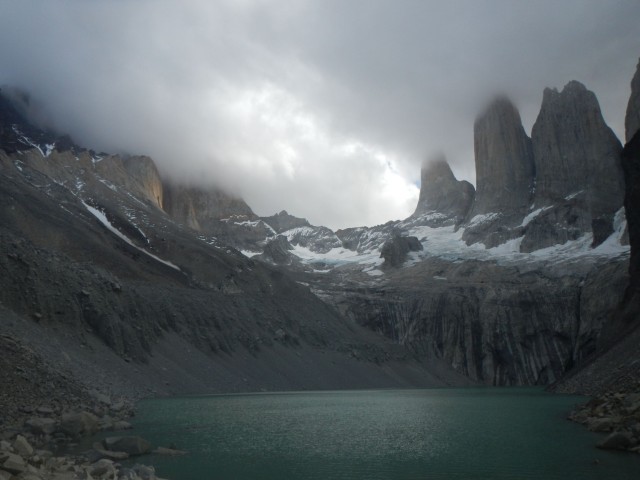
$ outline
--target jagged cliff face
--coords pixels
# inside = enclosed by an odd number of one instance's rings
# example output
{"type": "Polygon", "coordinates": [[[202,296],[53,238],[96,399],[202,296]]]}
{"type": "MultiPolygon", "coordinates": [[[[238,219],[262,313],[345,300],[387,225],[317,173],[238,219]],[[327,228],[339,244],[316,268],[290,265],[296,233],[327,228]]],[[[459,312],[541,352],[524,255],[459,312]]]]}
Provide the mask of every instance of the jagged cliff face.
{"type": "Polygon", "coordinates": [[[474,149],[475,153],[477,190],[471,216],[499,212],[504,215],[523,212],[529,207],[533,185],[534,168],[531,141],[524,131],[519,113],[507,98],[497,98],[477,120],[474,125],[474,149]]]}
{"type": "Polygon", "coordinates": [[[319,291],[322,297],[355,321],[384,334],[409,347],[418,354],[439,356],[465,376],[489,385],[542,385],[555,381],[582,359],[595,352],[597,341],[603,325],[622,295],[626,279],[626,261],[604,262],[597,268],[586,268],[567,275],[570,265],[542,266],[528,271],[520,266],[502,266],[494,263],[473,261],[456,262],[434,259],[407,269],[387,273],[387,282],[374,288],[364,288],[353,285],[346,295],[338,290],[319,291]]]}
{"type": "Polygon", "coordinates": [[[534,204],[536,208],[560,204],[573,197],[583,200],[590,219],[600,219],[611,222],[615,213],[622,206],[623,182],[620,161],[621,144],[604,121],[595,95],[578,82],[573,81],[566,85],[561,93],[550,89],[545,90],[541,109],[532,131],[532,137],[536,171],[536,186],[534,204]]]}
{"type": "Polygon", "coordinates": [[[452,222],[457,225],[465,218],[473,202],[475,195],[475,189],[468,181],[457,181],[445,157],[442,155],[424,163],[421,172],[421,186],[419,200],[413,216],[417,216],[429,213],[436,213],[441,214],[445,217],[441,223],[452,222]]]}
{"type": "Polygon", "coordinates": [[[616,213],[621,212],[623,184],[620,162],[621,144],[604,121],[595,95],[578,82],[572,81],[561,91],[545,89],[541,110],[533,127],[530,141],[522,128],[519,115],[513,106],[504,99],[497,100],[476,123],[475,133],[477,183],[478,187],[475,202],[468,217],[463,238],[468,244],[483,243],[488,249],[521,237],[520,252],[531,252],[576,240],[587,234],[593,234],[593,246],[600,245],[615,231],[616,213]]]}
{"type": "Polygon", "coordinates": [[[465,222],[466,226],[462,237],[467,244],[483,243],[488,249],[522,235],[521,229],[517,228],[527,212],[532,198],[534,183],[534,167],[531,141],[524,131],[518,111],[508,99],[501,97],[493,102],[482,115],[477,118],[474,127],[474,140],[477,189],[474,202],[465,222]]]}
{"type": "Polygon", "coordinates": [[[627,107],[625,119],[625,125],[626,141],[630,142],[637,131],[640,130],[640,59],[637,68],[631,83],[631,95],[627,107]]]}

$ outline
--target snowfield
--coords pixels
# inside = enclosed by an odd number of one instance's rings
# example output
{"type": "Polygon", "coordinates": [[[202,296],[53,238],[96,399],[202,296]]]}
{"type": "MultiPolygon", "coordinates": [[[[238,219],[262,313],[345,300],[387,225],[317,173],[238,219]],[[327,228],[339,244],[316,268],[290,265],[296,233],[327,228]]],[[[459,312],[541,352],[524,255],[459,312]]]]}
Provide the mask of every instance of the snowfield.
{"type": "MultiPolygon", "coordinates": [[[[401,222],[396,225],[403,228],[403,235],[416,236],[423,246],[423,251],[409,253],[408,258],[404,264],[405,268],[419,263],[426,259],[435,257],[451,261],[472,260],[494,261],[502,265],[517,264],[533,264],[556,263],[579,260],[588,262],[610,257],[629,255],[629,246],[620,244],[627,224],[622,207],[616,214],[614,222],[614,233],[604,242],[596,248],[591,248],[592,234],[586,234],[576,240],[538,250],[531,253],[520,253],[520,247],[523,237],[513,239],[493,248],[488,249],[481,243],[467,245],[462,239],[464,228],[456,230],[454,226],[433,227],[422,225],[412,226],[410,222],[401,222]]],[[[389,237],[389,231],[378,227],[365,231],[361,230],[362,237],[357,251],[342,247],[331,249],[324,254],[294,243],[297,235],[303,230],[310,235],[312,230],[307,226],[282,233],[290,240],[294,247],[291,253],[298,257],[302,263],[309,265],[320,264],[326,266],[316,272],[326,273],[330,269],[350,264],[360,266],[362,271],[372,276],[381,276],[385,273],[378,268],[384,261],[380,256],[380,249],[385,238],[389,237]],[[362,249],[363,243],[366,249],[362,249]]],[[[475,217],[470,223],[470,227],[495,219],[500,214],[488,214],[475,217]]],[[[523,227],[547,209],[543,207],[531,212],[522,222],[523,227]]],[[[252,256],[257,253],[244,251],[245,255],[252,256]]]]}

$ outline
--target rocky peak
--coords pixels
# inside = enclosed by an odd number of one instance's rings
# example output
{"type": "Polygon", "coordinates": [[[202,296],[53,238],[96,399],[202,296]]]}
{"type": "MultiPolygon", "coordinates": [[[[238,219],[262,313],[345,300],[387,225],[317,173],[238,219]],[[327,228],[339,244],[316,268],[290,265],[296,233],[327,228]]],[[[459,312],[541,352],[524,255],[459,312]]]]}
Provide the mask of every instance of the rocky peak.
{"type": "Polygon", "coordinates": [[[545,89],[541,109],[532,130],[532,137],[536,176],[535,206],[540,207],[562,203],[578,195],[582,197],[592,219],[599,218],[612,219],[613,215],[622,205],[623,182],[620,161],[621,144],[603,119],[596,95],[579,82],[571,80],[560,93],[555,89],[545,89]]]}
{"type": "Polygon", "coordinates": [[[636,132],[640,130],[640,60],[639,60],[635,74],[631,82],[631,95],[627,107],[625,119],[625,127],[626,141],[629,142],[631,141],[636,132]]]}
{"type": "Polygon", "coordinates": [[[283,209],[282,211],[274,215],[267,217],[261,217],[262,220],[274,229],[278,234],[291,229],[299,227],[310,226],[310,223],[306,219],[293,216],[283,209]]]}
{"type": "Polygon", "coordinates": [[[463,219],[469,211],[475,195],[475,188],[468,181],[457,181],[444,155],[442,154],[424,163],[421,172],[421,186],[419,200],[414,215],[415,216],[429,212],[441,213],[451,218],[457,223],[463,219]]]}
{"type": "Polygon", "coordinates": [[[476,173],[476,194],[471,216],[493,213],[509,214],[516,213],[523,213],[529,205],[533,185],[534,169],[531,140],[525,133],[518,110],[507,97],[497,97],[476,120],[474,126],[474,142],[476,173]]]}

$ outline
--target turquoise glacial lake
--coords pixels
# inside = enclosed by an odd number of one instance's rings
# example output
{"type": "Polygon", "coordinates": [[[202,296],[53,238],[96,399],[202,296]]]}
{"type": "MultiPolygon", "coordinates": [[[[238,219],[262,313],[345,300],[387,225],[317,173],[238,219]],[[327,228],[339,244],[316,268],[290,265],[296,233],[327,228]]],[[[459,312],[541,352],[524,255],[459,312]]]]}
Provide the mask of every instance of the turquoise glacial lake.
{"type": "Polygon", "coordinates": [[[172,458],[153,455],[138,458],[138,462],[155,465],[158,475],[172,480],[313,479],[563,479],[640,479],[640,455],[597,450],[594,446],[601,436],[567,420],[566,415],[574,405],[585,401],[584,397],[556,395],[530,388],[471,388],[450,389],[309,392],[206,396],[148,400],[140,403],[133,432],[146,438],[157,446],[174,445],[189,452],[187,456],[172,458]]]}

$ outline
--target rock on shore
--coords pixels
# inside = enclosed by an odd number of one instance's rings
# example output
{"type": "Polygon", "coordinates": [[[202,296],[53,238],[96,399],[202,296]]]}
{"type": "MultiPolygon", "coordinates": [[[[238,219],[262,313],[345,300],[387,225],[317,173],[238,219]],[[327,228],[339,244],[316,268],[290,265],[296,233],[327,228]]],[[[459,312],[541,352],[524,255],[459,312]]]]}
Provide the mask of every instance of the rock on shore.
{"type": "Polygon", "coordinates": [[[578,409],[570,414],[569,418],[586,426],[589,430],[608,434],[596,446],[603,449],[626,450],[640,454],[640,393],[610,393],[603,396],[594,398],[578,409]]]}
{"type": "Polygon", "coordinates": [[[23,436],[18,434],[12,442],[5,440],[0,441],[0,480],[20,479],[25,480],[72,480],[76,479],[111,480],[162,480],[156,476],[154,467],[137,464],[130,468],[123,467],[111,458],[102,458],[92,461],[86,457],[56,456],[48,450],[34,448],[23,436]]]}

